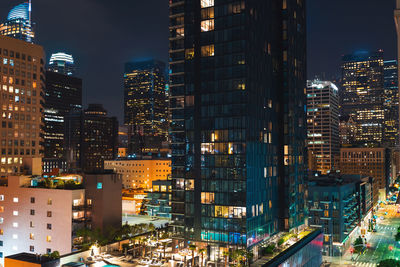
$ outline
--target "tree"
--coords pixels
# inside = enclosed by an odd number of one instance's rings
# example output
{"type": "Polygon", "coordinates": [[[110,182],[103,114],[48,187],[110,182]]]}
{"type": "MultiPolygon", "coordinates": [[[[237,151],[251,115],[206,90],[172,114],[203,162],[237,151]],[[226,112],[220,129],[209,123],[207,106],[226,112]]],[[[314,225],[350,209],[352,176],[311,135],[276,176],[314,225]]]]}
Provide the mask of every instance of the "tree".
{"type": "Polygon", "coordinates": [[[189,250],[193,251],[192,252],[192,265],[190,266],[194,267],[194,255],[196,248],[197,247],[193,244],[190,244],[189,246],[189,250]]]}
{"type": "Polygon", "coordinates": [[[225,260],[225,264],[224,267],[227,267],[229,256],[229,251],[224,251],[223,254],[225,260]]]}
{"type": "Polygon", "coordinates": [[[60,253],[57,251],[53,251],[50,255],[50,256],[52,259],[56,259],[60,258],[60,253]]]}
{"type": "Polygon", "coordinates": [[[386,259],[384,260],[380,262],[379,261],[378,267],[400,267],[400,261],[392,259],[386,259]]]}
{"type": "Polygon", "coordinates": [[[360,235],[354,242],[353,245],[355,254],[356,253],[360,253],[363,249],[363,240],[360,235]]]}
{"type": "Polygon", "coordinates": [[[204,253],[205,251],[206,253],[206,249],[202,248],[201,249],[200,247],[199,252],[201,255],[201,264],[200,262],[201,266],[202,267],[203,267],[204,253]]]}

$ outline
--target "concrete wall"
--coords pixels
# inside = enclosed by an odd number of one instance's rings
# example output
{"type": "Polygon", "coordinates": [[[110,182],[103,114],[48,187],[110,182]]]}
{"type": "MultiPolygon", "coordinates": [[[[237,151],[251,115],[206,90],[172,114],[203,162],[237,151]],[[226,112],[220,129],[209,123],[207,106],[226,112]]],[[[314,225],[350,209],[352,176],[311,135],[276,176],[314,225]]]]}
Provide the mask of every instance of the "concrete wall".
{"type": "Polygon", "coordinates": [[[122,221],[122,184],[120,175],[116,174],[85,174],[84,181],[87,199],[92,199],[92,229],[98,228],[105,230],[107,226],[111,226],[115,228],[121,227],[122,221]]]}

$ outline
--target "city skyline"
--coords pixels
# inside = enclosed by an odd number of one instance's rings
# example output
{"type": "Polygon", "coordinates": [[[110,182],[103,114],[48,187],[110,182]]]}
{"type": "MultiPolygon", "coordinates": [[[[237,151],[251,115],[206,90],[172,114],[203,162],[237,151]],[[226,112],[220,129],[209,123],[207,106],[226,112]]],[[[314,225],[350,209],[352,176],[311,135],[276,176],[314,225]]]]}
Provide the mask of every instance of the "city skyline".
{"type": "MultiPolygon", "coordinates": [[[[45,47],[47,62],[51,54],[60,51],[73,54],[78,68],[77,76],[83,79],[83,103],[85,107],[90,103],[102,103],[112,116],[117,116],[121,123],[123,120],[123,110],[118,108],[123,102],[123,78],[124,62],[131,60],[152,58],[168,62],[168,1],[151,0],[144,2],[120,1],[120,5],[115,5],[108,1],[87,1],[83,3],[77,0],[67,1],[42,1],[32,1],[32,20],[36,23],[35,42],[45,47]],[[111,71],[100,67],[102,62],[109,62],[111,71]],[[100,43],[94,50],[92,44],[96,41],[100,43]],[[96,78],[108,76],[108,80],[100,80],[96,78]],[[70,17],[70,13],[76,13],[73,21],[70,17]],[[79,10],[73,7],[80,6],[79,10]],[[104,38],[108,36],[113,38],[104,38]]],[[[340,75],[341,56],[360,50],[367,50],[374,51],[382,48],[385,52],[385,60],[396,59],[396,36],[393,15],[395,1],[381,1],[377,6],[376,1],[370,0],[365,1],[357,0],[349,2],[345,0],[331,1],[324,0],[318,1],[312,0],[307,2],[308,79],[313,79],[315,75],[324,76],[320,78],[329,80],[340,75]],[[374,17],[374,20],[361,20],[362,16],[374,17]],[[351,14],[356,9],[356,15],[351,14]]],[[[9,10],[24,1],[12,0],[2,0],[0,4],[0,22],[5,21],[9,10]]]]}

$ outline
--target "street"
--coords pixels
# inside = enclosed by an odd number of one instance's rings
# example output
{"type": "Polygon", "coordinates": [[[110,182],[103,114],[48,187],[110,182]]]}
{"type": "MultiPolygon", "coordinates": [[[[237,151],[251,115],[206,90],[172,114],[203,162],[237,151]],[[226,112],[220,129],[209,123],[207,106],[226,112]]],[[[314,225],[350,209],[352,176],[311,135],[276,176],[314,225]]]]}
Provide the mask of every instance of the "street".
{"type": "Polygon", "coordinates": [[[396,205],[386,205],[380,209],[376,214],[378,217],[377,221],[376,232],[371,232],[367,234],[367,249],[360,255],[351,255],[351,251],[347,250],[345,254],[342,258],[334,257],[330,258],[329,262],[332,262],[331,266],[360,266],[371,267],[376,266],[381,261],[385,259],[400,259],[400,244],[394,240],[397,232],[397,229],[400,225],[400,213],[397,213],[397,209],[396,205]],[[386,211],[388,215],[385,215],[386,211]],[[352,256],[354,260],[351,260],[352,256]]]}

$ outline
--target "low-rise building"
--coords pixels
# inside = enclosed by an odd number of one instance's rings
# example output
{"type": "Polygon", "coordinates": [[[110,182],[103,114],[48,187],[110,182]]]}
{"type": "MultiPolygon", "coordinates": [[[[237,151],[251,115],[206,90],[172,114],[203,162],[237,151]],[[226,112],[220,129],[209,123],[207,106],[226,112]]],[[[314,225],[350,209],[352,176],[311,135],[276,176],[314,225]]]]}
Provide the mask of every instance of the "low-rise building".
{"type": "Polygon", "coordinates": [[[166,180],[170,177],[171,173],[171,159],[153,158],[148,159],[144,158],[142,159],[128,159],[106,160],[104,163],[104,168],[107,170],[112,170],[117,173],[122,175],[122,179],[123,187],[127,189],[131,188],[136,189],[151,189],[152,181],[157,180],[166,180]]]}
{"type": "Polygon", "coordinates": [[[55,259],[48,257],[36,254],[28,253],[20,253],[12,255],[6,257],[5,260],[5,266],[10,267],[22,267],[20,266],[27,267],[56,267],[60,266],[60,259],[55,259]]]}
{"type": "Polygon", "coordinates": [[[152,182],[152,190],[147,192],[147,196],[145,199],[145,211],[147,215],[151,216],[162,217],[166,218],[171,219],[171,193],[172,189],[171,180],[157,180],[152,182]]]}
{"type": "Polygon", "coordinates": [[[324,234],[323,249],[324,255],[331,256],[341,255],[345,250],[349,248],[353,238],[365,234],[368,229],[372,229],[372,225],[369,225],[369,220],[371,216],[373,195],[372,190],[372,178],[353,175],[344,175],[340,176],[331,175],[327,176],[312,177],[309,181],[308,188],[308,204],[309,212],[308,223],[310,227],[321,228],[324,234]]]}
{"type": "Polygon", "coordinates": [[[122,213],[121,200],[121,181],[118,174],[87,175],[83,176],[72,174],[54,177],[34,176],[12,176],[1,180],[0,193],[0,256],[0,264],[3,264],[4,257],[13,254],[27,252],[45,254],[57,251],[61,254],[66,254],[79,249],[80,239],[77,235],[77,230],[84,228],[103,230],[105,225],[110,225],[117,228],[121,226],[122,213]],[[115,188],[119,188],[118,193],[115,188]]]}

